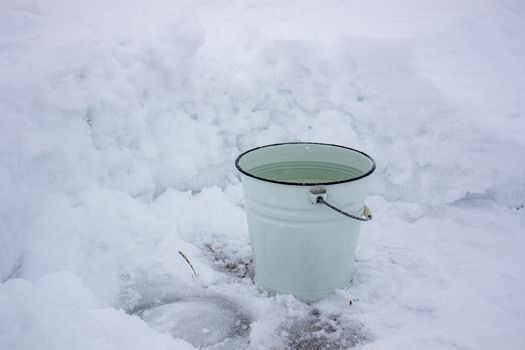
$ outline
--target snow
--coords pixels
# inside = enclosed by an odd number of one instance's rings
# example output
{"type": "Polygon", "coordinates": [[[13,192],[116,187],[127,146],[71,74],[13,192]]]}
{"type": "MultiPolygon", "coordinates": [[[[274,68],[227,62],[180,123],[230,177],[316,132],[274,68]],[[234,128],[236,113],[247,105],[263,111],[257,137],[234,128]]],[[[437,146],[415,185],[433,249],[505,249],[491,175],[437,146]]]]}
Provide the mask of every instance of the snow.
{"type": "Polygon", "coordinates": [[[0,321],[2,332],[2,349],[34,349],[38,348],[53,349],[69,348],[82,349],[143,349],[147,347],[158,349],[193,349],[191,345],[179,339],[174,339],[167,335],[157,334],[136,316],[130,317],[118,309],[97,307],[97,303],[91,292],[83,284],[80,279],[70,272],[58,272],[47,274],[35,283],[20,279],[12,279],[3,284],[0,299],[2,310],[4,314],[0,321]]]}
{"type": "Polygon", "coordinates": [[[417,1],[400,0],[292,2],[266,1],[120,1],[0,0],[0,349],[162,349],[166,348],[333,349],[519,349],[525,347],[525,260],[522,253],[525,242],[525,98],[525,4],[516,0],[417,1]],[[232,162],[240,152],[263,144],[297,140],[336,143],[364,150],[378,161],[367,203],[374,213],[374,221],[362,225],[352,284],[317,304],[307,305],[287,295],[269,296],[255,289],[241,184],[232,162]],[[180,252],[184,254],[199,275],[197,279],[180,252]]]}

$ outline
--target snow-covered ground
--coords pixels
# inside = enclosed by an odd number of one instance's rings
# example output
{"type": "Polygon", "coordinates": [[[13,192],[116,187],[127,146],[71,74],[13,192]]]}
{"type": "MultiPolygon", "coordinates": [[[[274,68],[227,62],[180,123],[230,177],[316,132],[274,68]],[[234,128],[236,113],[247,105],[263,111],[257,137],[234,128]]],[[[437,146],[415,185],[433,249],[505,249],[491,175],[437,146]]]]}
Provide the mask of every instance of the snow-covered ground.
{"type": "Polygon", "coordinates": [[[525,345],[525,2],[518,0],[226,1],[126,1],[0,0],[0,295],[0,349],[300,349],[523,349],[525,345]],[[336,143],[364,150],[376,159],[378,167],[372,181],[368,203],[376,217],[361,228],[353,284],[317,304],[307,305],[289,296],[268,296],[255,290],[241,184],[232,162],[240,152],[262,144],[299,140],[336,143]],[[179,250],[189,259],[199,277],[194,276],[179,250]]]}

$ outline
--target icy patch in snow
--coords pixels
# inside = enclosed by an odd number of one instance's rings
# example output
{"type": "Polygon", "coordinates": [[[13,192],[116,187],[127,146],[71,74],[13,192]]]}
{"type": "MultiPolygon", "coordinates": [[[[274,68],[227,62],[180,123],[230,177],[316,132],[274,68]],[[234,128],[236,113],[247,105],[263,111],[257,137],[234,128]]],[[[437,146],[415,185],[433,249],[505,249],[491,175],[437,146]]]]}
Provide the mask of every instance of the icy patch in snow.
{"type": "Polygon", "coordinates": [[[313,309],[309,316],[303,317],[288,323],[281,329],[281,334],[287,341],[287,348],[301,350],[319,350],[323,349],[336,350],[347,349],[370,342],[371,337],[364,328],[364,326],[355,320],[342,320],[345,315],[337,314],[321,315],[318,309],[313,309]]]}
{"type": "Polygon", "coordinates": [[[224,297],[217,295],[203,297],[192,297],[169,301],[169,303],[149,307],[135,312],[154,329],[163,333],[167,332],[175,338],[181,338],[199,348],[222,349],[230,349],[234,346],[238,348],[243,342],[246,347],[247,339],[242,340],[250,333],[250,316],[241,307],[224,297]]]}

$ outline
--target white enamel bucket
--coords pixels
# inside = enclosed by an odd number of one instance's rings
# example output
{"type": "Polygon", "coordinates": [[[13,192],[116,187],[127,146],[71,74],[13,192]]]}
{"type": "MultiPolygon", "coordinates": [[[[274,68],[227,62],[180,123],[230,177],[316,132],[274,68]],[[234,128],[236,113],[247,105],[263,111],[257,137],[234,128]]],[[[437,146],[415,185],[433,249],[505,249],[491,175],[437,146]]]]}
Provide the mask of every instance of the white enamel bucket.
{"type": "Polygon", "coordinates": [[[358,150],[336,145],[317,143],[295,142],[262,146],[243,153],[236,159],[236,167],[241,172],[251,244],[255,267],[255,283],[258,288],[273,293],[291,294],[306,302],[317,301],[331,294],[334,289],[346,286],[351,281],[354,257],[361,222],[370,220],[373,216],[364,204],[370,175],[375,169],[375,162],[370,156],[358,150]]]}

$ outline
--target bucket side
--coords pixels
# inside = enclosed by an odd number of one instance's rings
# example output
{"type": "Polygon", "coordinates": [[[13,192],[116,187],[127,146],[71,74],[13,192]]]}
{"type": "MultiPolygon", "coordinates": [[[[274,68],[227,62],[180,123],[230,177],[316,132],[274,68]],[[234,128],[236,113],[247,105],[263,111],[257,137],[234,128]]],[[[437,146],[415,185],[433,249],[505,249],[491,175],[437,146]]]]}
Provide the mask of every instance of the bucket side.
{"type": "MultiPolygon", "coordinates": [[[[328,296],[334,289],[346,286],[351,280],[355,252],[359,234],[360,222],[343,216],[324,206],[313,204],[308,200],[310,187],[297,187],[258,181],[250,177],[242,176],[251,244],[255,267],[255,283],[261,289],[274,293],[289,293],[306,302],[313,302],[328,296]]],[[[368,180],[364,179],[350,184],[326,186],[334,201],[338,201],[345,210],[359,214],[364,204],[366,188],[368,180]]]]}

